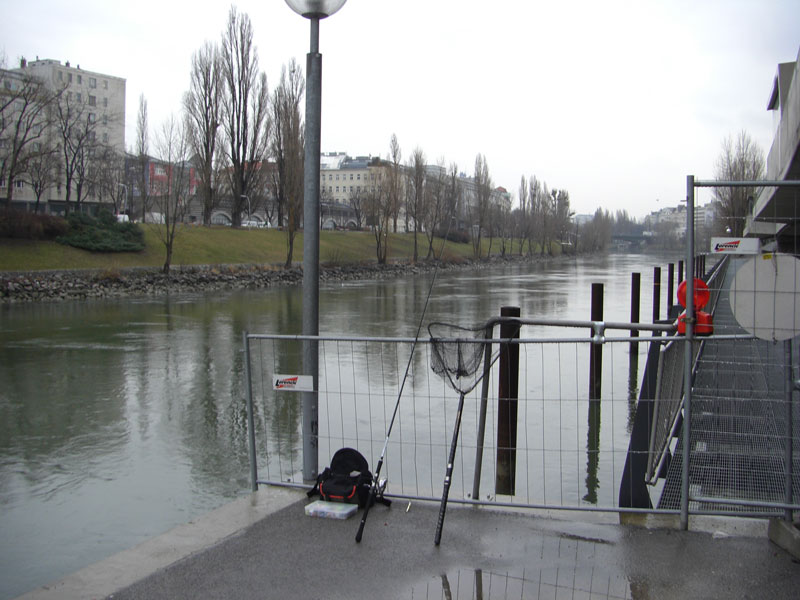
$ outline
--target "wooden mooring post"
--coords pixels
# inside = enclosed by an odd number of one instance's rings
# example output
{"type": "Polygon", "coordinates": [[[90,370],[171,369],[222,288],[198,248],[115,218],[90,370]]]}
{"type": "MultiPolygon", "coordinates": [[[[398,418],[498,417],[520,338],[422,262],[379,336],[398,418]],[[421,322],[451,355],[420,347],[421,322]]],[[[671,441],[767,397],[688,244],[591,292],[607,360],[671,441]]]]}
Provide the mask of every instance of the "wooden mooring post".
{"type": "MultiPolygon", "coordinates": [[[[495,486],[496,494],[515,495],[518,398],[519,364],[519,344],[504,342],[500,344],[499,367],[497,453],[495,486]]],[[[520,325],[512,319],[500,325],[500,338],[506,340],[520,337],[520,325]]],[[[519,318],[521,313],[519,307],[501,307],[501,317],[519,318]]]]}

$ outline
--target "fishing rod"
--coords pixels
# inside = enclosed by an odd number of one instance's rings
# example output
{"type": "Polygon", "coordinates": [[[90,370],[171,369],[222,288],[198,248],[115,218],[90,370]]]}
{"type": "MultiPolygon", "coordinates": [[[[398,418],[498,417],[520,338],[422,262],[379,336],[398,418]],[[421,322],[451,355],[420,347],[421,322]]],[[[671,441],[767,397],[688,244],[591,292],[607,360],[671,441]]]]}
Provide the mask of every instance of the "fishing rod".
{"type": "Polygon", "coordinates": [[[392,429],[398,412],[403,391],[410,369],[414,353],[419,340],[420,334],[437,275],[452,222],[451,218],[444,236],[438,260],[435,267],[416,333],[406,367],[385,439],[384,443],[370,488],[370,492],[359,526],[355,539],[358,544],[361,540],[370,508],[374,502],[379,486],[379,477],[384,461],[392,429]]]}

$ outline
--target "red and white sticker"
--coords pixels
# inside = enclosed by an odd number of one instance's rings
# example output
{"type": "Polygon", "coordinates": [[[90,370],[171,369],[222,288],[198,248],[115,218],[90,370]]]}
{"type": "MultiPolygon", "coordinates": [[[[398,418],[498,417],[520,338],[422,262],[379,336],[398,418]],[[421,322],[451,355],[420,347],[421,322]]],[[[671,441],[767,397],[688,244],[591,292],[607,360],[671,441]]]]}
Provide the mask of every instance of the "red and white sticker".
{"type": "Polygon", "coordinates": [[[309,391],[313,391],[313,379],[311,376],[301,375],[295,375],[273,374],[273,389],[283,391],[299,391],[304,392],[309,391]]]}
{"type": "Polygon", "coordinates": [[[731,238],[713,237],[711,240],[711,252],[714,254],[758,254],[760,250],[760,240],[757,238],[731,238]]]}

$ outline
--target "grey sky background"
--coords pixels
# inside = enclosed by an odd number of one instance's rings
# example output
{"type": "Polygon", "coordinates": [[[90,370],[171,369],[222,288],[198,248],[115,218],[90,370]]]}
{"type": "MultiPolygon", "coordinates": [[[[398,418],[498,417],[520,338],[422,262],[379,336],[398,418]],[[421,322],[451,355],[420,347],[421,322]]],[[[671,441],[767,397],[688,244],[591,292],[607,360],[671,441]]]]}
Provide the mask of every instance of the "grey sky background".
{"type": "MultiPolygon", "coordinates": [[[[796,0],[612,0],[598,1],[445,0],[349,0],[340,12],[321,22],[320,50],[323,55],[323,105],[322,150],[386,157],[392,132],[398,136],[405,160],[418,145],[430,162],[457,163],[461,171],[471,175],[477,153],[485,154],[493,181],[517,196],[521,177],[535,175],[550,187],[568,189],[574,211],[592,214],[597,206],[641,217],[658,208],[677,205],[685,196],[685,175],[712,178],[723,138],[745,129],[767,153],[773,137],[773,117],[766,107],[778,63],[796,60],[800,46],[800,3],[796,0]]],[[[146,96],[153,133],[171,113],[178,113],[188,84],[191,56],[206,40],[219,41],[231,3],[172,0],[117,3],[97,0],[0,0],[0,49],[13,67],[20,56],[57,59],[90,70],[127,79],[126,146],[133,143],[139,94],[146,96]]],[[[309,43],[309,25],[281,0],[241,0],[235,5],[252,19],[261,67],[273,88],[282,68],[293,56],[303,68],[309,43]]],[[[698,202],[710,199],[705,190],[698,202]]]]}

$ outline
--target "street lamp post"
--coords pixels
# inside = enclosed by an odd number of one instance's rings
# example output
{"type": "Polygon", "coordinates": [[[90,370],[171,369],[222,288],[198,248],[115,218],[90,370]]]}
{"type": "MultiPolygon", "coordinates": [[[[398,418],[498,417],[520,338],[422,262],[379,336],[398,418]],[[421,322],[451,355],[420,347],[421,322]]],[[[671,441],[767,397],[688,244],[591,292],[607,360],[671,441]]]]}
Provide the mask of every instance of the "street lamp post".
{"type": "MultiPolygon", "coordinates": [[[[306,79],[305,141],[304,168],[303,284],[302,335],[307,336],[319,336],[319,250],[321,115],[322,56],[319,52],[319,21],[335,13],[345,4],[346,0],[285,0],[290,8],[310,21],[310,50],[307,56],[306,79]]],[[[311,375],[313,379],[313,392],[303,392],[303,477],[305,481],[316,481],[318,469],[318,342],[314,340],[303,341],[303,367],[306,375],[311,375]]]]}

